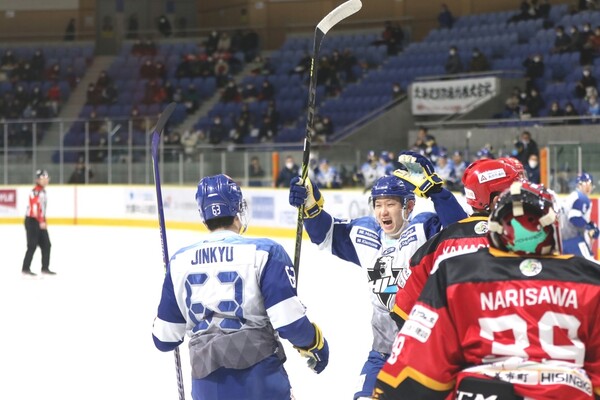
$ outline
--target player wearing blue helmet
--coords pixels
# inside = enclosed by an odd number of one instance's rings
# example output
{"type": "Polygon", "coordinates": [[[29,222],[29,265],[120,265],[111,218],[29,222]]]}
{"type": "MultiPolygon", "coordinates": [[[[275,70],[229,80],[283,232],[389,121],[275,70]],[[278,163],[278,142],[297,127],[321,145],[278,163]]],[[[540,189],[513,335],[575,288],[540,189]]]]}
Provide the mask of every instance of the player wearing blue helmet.
{"type": "Polygon", "coordinates": [[[182,344],[185,334],[189,336],[189,347],[192,370],[192,399],[229,400],[233,399],[256,400],[279,400],[292,398],[290,382],[283,366],[286,357],[279,337],[286,339],[308,360],[308,365],[317,373],[322,372],[328,363],[328,345],[320,329],[307,318],[305,308],[297,296],[296,283],[292,261],[282,246],[272,240],[264,238],[246,238],[239,235],[246,227],[245,215],[246,204],[239,186],[229,177],[223,174],[204,178],[199,182],[196,197],[201,218],[210,233],[194,244],[180,249],[170,259],[163,285],[162,294],[153,328],[154,343],[160,351],[169,351],[182,344]]]}
{"type": "Polygon", "coordinates": [[[591,221],[591,203],[589,197],[594,188],[592,175],[585,173],[581,173],[577,178],[577,184],[576,188],[564,201],[563,206],[561,235],[563,240],[563,252],[566,254],[572,254],[579,255],[594,260],[590,244],[591,240],[598,238],[600,232],[595,222],[591,221]]]}
{"type": "Polygon", "coordinates": [[[304,226],[312,242],[318,244],[320,249],[331,252],[335,256],[364,268],[372,295],[373,314],[372,318],[373,342],[371,350],[361,372],[359,387],[353,399],[369,399],[373,391],[377,375],[388,357],[398,328],[388,313],[394,304],[395,293],[401,289],[409,271],[409,260],[416,250],[443,227],[467,216],[451,193],[442,187],[441,180],[435,175],[431,161],[411,151],[400,154],[399,161],[415,163],[423,169],[420,178],[406,171],[394,171],[393,175],[381,176],[373,185],[369,202],[373,210],[373,215],[350,220],[335,219],[323,209],[324,200],[317,186],[308,179],[302,185],[297,177],[291,181],[289,199],[290,204],[297,207],[305,205],[304,226]],[[437,213],[423,212],[414,215],[415,194],[432,199],[437,213]]]}

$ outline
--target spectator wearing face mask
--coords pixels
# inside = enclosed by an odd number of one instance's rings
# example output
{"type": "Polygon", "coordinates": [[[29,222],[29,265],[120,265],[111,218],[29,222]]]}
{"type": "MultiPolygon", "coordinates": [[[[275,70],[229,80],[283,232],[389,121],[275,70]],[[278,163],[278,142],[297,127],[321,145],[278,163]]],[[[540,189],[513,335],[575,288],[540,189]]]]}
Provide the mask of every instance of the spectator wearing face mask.
{"type": "Polygon", "coordinates": [[[555,37],[554,46],[551,50],[552,53],[562,53],[568,51],[571,40],[570,36],[565,33],[563,26],[557,26],[555,30],[555,37]]]}
{"type": "Polygon", "coordinates": [[[530,182],[539,184],[541,181],[539,163],[539,157],[535,154],[531,154],[529,157],[528,162],[524,165],[527,176],[530,182]]]}
{"type": "Polygon", "coordinates": [[[456,46],[451,46],[449,50],[449,55],[446,62],[445,66],[445,70],[447,74],[457,74],[463,71],[463,67],[462,62],[458,54],[458,50],[456,46]]]}
{"type": "Polygon", "coordinates": [[[536,87],[535,81],[540,78],[544,77],[545,67],[541,54],[534,54],[526,59],[523,63],[524,68],[525,66],[525,71],[526,89],[531,91],[531,88],[536,87]]]}
{"type": "Polygon", "coordinates": [[[582,76],[580,80],[576,83],[575,90],[575,95],[579,98],[586,98],[592,95],[597,95],[597,80],[591,73],[590,69],[586,67],[582,71],[582,76]]]}
{"type": "Polygon", "coordinates": [[[278,177],[275,182],[275,187],[288,187],[292,178],[299,176],[299,166],[295,163],[294,159],[291,155],[287,155],[285,159],[285,164],[279,173],[278,177]]]}
{"type": "Polygon", "coordinates": [[[473,49],[472,57],[470,61],[470,64],[469,68],[470,72],[480,72],[487,71],[491,68],[488,60],[484,54],[477,48],[473,49]]]}

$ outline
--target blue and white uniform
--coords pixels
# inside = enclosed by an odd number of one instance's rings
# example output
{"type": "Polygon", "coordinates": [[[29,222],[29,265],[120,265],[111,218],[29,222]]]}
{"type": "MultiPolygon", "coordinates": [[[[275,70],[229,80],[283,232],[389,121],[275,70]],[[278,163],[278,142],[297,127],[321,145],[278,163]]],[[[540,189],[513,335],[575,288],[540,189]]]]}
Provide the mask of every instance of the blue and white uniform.
{"type": "Polygon", "coordinates": [[[561,233],[563,244],[563,253],[568,254],[573,254],[585,257],[593,260],[594,258],[586,241],[586,225],[591,221],[591,203],[589,197],[577,188],[567,196],[563,203],[563,209],[561,225],[561,233]]]}
{"type": "Polygon", "coordinates": [[[365,268],[368,284],[372,290],[371,299],[373,307],[372,321],[373,341],[372,349],[361,371],[361,389],[355,393],[354,399],[365,397],[369,399],[373,391],[377,375],[388,357],[398,330],[396,323],[392,320],[389,314],[394,304],[395,294],[410,273],[408,261],[418,248],[444,227],[463,218],[467,215],[451,193],[445,189],[431,197],[438,213],[423,212],[408,218],[407,225],[398,239],[390,239],[383,231],[374,217],[363,217],[351,220],[345,220],[334,218],[323,209],[316,217],[304,219],[304,225],[313,243],[318,244],[320,249],[328,251],[340,258],[365,268]]]}
{"type": "Polygon", "coordinates": [[[289,379],[283,365],[286,358],[279,336],[299,347],[308,347],[315,339],[315,329],[305,314],[305,308],[297,296],[295,275],[292,261],[281,245],[269,239],[246,238],[229,230],[219,230],[209,234],[200,242],[180,250],[171,258],[163,285],[161,298],[153,328],[153,337],[156,348],[168,352],[182,343],[186,333],[189,337],[190,358],[192,369],[192,398],[197,399],[212,399],[278,400],[291,398],[289,379]]]}

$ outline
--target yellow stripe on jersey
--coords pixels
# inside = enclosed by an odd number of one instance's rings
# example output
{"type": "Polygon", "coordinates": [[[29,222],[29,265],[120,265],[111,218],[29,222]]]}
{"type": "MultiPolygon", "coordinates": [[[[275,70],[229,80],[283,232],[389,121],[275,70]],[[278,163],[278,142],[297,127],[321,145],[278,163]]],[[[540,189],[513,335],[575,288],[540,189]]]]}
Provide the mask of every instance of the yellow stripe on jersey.
{"type": "Polygon", "coordinates": [[[406,366],[398,376],[393,376],[382,370],[379,373],[377,379],[395,388],[397,388],[402,382],[408,378],[412,379],[424,386],[432,390],[439,391],[447,391],[452,389],[455,385],[455,380],[446,383],[435,380],[427,376],[413,368],[406,366]]]}
{"type": "Polygon", "coordinates": [[[392,311],[394,313],[401,317],[404,321],[408,320],[408,314],[401,309],[397,304],[394,304],[392,311]]]}

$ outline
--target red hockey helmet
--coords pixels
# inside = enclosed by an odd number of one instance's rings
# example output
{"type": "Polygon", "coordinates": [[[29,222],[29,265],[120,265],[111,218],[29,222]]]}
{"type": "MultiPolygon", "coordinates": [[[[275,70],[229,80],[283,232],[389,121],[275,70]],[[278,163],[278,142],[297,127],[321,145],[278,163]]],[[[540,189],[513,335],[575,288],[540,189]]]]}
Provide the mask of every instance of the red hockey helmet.
{"type": "Polygon", "coordinates": [[[499,159],[481,159],[474,162],[467,167],[462,178],[462,182],[464,186],[466,201],[472,208],[480,210],[489,210],[490,204],[494,196],[509,188],[512,182],[520,179],[518,171],[511,164],[499,159]]]}
{"type": "Polygon", "coordinates": [[[554,197],[544,186],[525,181],[516,181],[505,191],[501,194],[495,208],[490,215],[488,227],[488,236],[492,247],[522,255],[546,255],[562,252],[562,247],[560,236],[558,211],[555,207],[554,197]]]}
{"type": "Polygon", "coordinates": [[[527,174],[523,165],[517,158],[513,157],[502,157],[498,159],[504,162],[505,162],[513,167],[519,173],[519,177],[522,179],[527,179],[527,174]]]}

